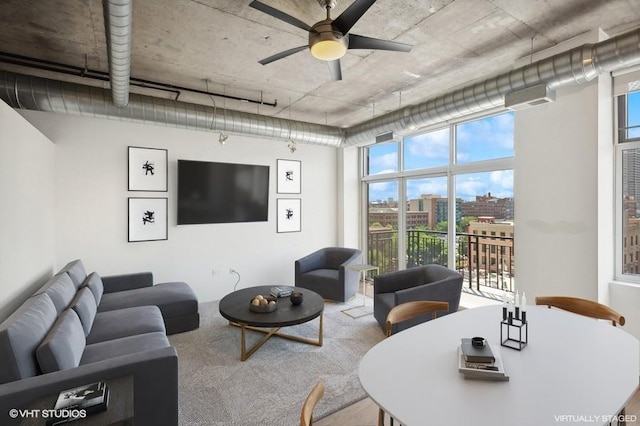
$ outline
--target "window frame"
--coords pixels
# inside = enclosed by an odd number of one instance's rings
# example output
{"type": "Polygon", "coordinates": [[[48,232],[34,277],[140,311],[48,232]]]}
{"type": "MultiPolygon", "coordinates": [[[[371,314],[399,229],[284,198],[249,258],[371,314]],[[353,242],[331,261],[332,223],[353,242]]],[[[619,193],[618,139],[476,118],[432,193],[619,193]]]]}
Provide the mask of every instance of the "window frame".
{"type": "MultiPolygon", "coordinates": [[[[623,217],[623,212],[625,208],[623,201],[624,196],[623,185],[623,159],[625,151],[640,150],[640,137],[632,138],[627,138],[627,101],[629,93],[640,93],[640,90],[635,90],[615,95],[613,99],[615,129],[614,136],[614,142],[615,148],[614,152],[615,182],[615,218],[614,222],[615,226],[615,237],[614,260],[615,258],[614,276],[615,280],[636,285],[640,285],[640,273],[634,274],[624,272],[624,266],[627,262],[627,256],[626,249],[633,246],[633,236],[624,236],[623,231],[624,224],[623,217]]],[[[629,257],[632,263],[634,257],[633,252],[629,251],[629,257]]]]}
{"type": "MultiPolygon", "coordinates": [[[[398,182],[399,208],[399,220],[398,237],[399,251],[406,250],[404,237],[405,227],[407,179],[433,178],[446,176],[448,183],[447,197],[448,201],[448,247],[455,247],[456,231],[456,187],[455,180],[457,175],[512,170],[515,178],[515,129],[514,133],[514,152],[512,157],[504,157],[457,164],[456,126],[460,124],[509,113],[516,115],[515,111],[500,107],[430,126],[405,135],[397,141],[398,145],[398,171],[393,173],[367,175],[369,165],[364,163],[369,161],[369,145],[360,148],[362,161],[360,181],[361,193],[367,195],[362,197],[362,224],[361,245],[367,254],[369,250],[368,243],[368,208],[367,202],[368,194],[368,184],[380,181],[394,180],[398,182]],[[404,160],[405,152],[404,139],[418,136],[422,134],[439,131],[445,128],[449,128],[449,164],[433,168],[404,170],[404,160]]],[[[456,265],[455,256],[455,250],[448,250],[448,266],[456,265]]],[[[405,257],[398,253],[398,269],[406,269],[405,257]]]]}

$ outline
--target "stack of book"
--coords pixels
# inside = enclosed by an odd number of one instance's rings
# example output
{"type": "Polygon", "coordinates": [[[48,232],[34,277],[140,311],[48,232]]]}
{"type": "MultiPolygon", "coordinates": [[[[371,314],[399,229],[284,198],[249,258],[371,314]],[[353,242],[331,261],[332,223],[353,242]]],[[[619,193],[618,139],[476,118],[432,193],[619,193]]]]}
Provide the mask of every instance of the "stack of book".
{"type": "Polygon", "coordinates": [[[104,382],[97,382],[60,392],[55,404],[54,409],[57,417],[49,418],[47,422],[47,426],[55,426],[71,422],[79,419],[84,418],[88,415],[106,410],[108,405],[109,397],[109,390],[107,386],[104,382]]]}
{"type": "Polygon", "coordinates": [[[458,371],[463,375],[465,379],[480,379],[487,380],[508,381],[509,377],[505,370],[499,353],[499,349],[487,343],[483,346],[473,346],[470,338],[463,338],[458,349],[458,354],[459,360],[458,371]]]}
{"type": "Polygon", "coordinates": [[[271,295],[278,298],[290,296],[293,291],[293,287],[282,286],[278,286],[280,287],[272,287],[270,290],[271,295]]]}

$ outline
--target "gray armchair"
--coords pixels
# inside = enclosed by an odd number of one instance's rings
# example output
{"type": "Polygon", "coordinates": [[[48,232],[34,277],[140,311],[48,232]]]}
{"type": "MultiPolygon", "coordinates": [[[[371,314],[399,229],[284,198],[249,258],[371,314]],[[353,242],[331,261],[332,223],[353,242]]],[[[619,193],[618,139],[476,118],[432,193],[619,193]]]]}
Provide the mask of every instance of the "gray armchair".
{"type": "Polygon", "coordinates": [[[295,286],[311,290],[319,294],[326,299],[344,302],[356,295],[359,283],[359,272],[348,268],[347,265],[360,263],[362,253],[359,249],[336,247],[323,248],[295,261],[295,286]]]}
{"type": "MultiPolygon", "coordinates": [[[[431,264],[379,275],[374,278],[374,316],[384,331],[388,313],[394,307],[405,302],[422,300],[439,301],[449,302],[449,310],[441,316],[458,311],[461,294],[463,275],[441,265],[431,264]]],[[[393,333],[397,332],[418,324],[432,319],[432,315],[425,315],[401,323],[394,326],[393,333]]]]}

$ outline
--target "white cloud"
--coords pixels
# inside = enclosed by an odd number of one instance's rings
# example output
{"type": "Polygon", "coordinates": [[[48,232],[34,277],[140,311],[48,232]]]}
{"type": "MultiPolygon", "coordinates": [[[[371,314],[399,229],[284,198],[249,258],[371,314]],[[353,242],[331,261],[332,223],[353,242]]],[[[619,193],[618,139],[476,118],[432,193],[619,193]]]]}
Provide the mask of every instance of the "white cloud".
{"type": "Polygon", "coordinates": [[[432,159],[442,159],[444,164],[447,163],[449,155],[449,128],[441,129],[441,130],[419,135],[407,139],[405,142],[408,148],[408,155],[415,157],[422,157],[432,159]]]}
{"type": "Polygon", "coordinates": [[[447,192],[447,181],[446,177],[436,178],[413,180],[407,180],[407,195],[408,199],[418,199],[421,195],[432,194],[446,196],[447,192]]]}
{"type": "Polygon", "coordinates": [[[487,181],[476,175],[467,175],[467,176],[456,177],[456,198],[462,198],[466,200],[470,199],[474,199],[476,195],[482,195],[486,194],[488,185],[487,186],[487,181]]]}
{"type": "Polygon", "coordinates": [[[456,127],[458,148],[457,157],[459,161],[472,161],[481,159],[498,158],[508,155],[512,155],[513,147],[513,113],[507,113],[461,124],[456,127]]]}
{"type": "Polygon", "coordinates": [[[478,195],[485,195],[489,193],[493,196],[499,198],[504,198],[513,197],[513,170],[503,170],[484,173],[478,173],[466,175],[460,175],[456,177],[456,197],[460,197],[466,200],[473,199],[478,195]]]}
{"type": "Polygon", "coordinates": [[[396,152],[390,153],[373,157],[370,158],[370,170],[373,174],[377,174],[397,171],[398,160],[398,156],[396,152]]]}

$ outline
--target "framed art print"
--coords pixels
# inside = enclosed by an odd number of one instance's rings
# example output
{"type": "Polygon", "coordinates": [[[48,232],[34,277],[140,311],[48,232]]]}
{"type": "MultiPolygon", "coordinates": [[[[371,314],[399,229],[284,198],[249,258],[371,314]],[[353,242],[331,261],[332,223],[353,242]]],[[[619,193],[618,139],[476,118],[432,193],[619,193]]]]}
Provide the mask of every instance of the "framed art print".
{"type": "Polygon", "coordinates": [[[277,199],[277,233],[296,232],[301,232],[301,199],[281,199],[277,199]]]}
{"type": "Polygon", "coordinates": [[[295,160],[283,160],[279,159],[277,162],[277,193],[286,194],[301,194],[301,161],[295,160]]]}
{"type": "Polygon", "coordinates": [[[128,191],[152,191],[167,192],[167,188],[168,178],[167,174],[168,152],[166,149],[147,148],[135,147],[128,147],[128,191]]]}
{"type": "Polygon", "coordinates": [[[128,242],[168,240],[168,222],[167,218],[168,202],[168,198],[136,198],[132,197],[128,199],[128,242]]]}

